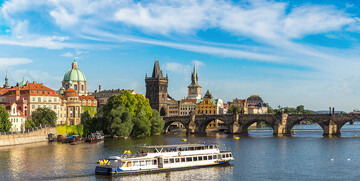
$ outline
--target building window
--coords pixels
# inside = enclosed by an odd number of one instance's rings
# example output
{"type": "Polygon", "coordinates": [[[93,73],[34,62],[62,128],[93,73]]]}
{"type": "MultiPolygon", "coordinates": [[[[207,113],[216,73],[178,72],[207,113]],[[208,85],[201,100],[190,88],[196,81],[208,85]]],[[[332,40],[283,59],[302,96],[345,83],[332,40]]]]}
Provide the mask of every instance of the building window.
{"type": "Polygon", "coordinates": [[[32,105],[32,109],[35,109],[35,105],[32,105]]]}
{"type": "Polygon", "coordinates": [[[38,105],[38,109],[39,108],[42,106],[38,105]]]}
{"type": "Polygon", "coordinates": [[[43,108],[46,108],[46,105],[43,105],[43,108]]]}
{"type": "Polygon", "coordinates": [[[39,102],[41,102],[41,98],[39,96],[38,101],[39,102]]]}
{"type": "Polygon", "coordinates": [[[54,98],[54,102],[57,102],[57,100],[58,99],[54,98]]]}
{"type": "Polygon", "coordinates": [[[58,106],[54,105],[54,109],[57,109],[57,107],[58,106]]]}
{"type": "Polygon", "coordinates": [[[84,91],[84,85],[81,85],[81,90],[84,91]]]}
{"type": "Polygon", "coordinates": [[[77,90],[77,84],[74,85],[74,90],[77,90]]]}
{"type": "Polygon", "coordinates": [[[32,101],[35,101],[35,97],[32,97],[32,101]]]}

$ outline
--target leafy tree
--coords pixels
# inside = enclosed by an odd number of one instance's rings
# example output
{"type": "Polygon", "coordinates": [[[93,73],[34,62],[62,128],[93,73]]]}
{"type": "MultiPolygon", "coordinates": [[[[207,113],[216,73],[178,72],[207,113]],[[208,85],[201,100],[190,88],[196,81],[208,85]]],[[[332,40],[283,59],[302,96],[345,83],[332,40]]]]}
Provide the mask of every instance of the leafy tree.
{"type": "Polygon", "coordinates": [[[150,120],[151,128],[151,135],[154,135],[162,132],[164,125],[165,124],[160,115],[158,111],[154,109],[152,109],[152,116],[150,120]]]}
{"type": "Polygon", "coordinates": [[[133,129],[131,135],[134,136],[149,136],[151,133],[151,125],[150,120],[145,117],[145,115],[141,114],[138,116],[133,118],[132,120],[134,124],[133,129]]]}
{"type": "Polygon", "coordinates": [[[107,117],[109,122],[109,126],[107,130],[113,137],[115,135],[120,136],[130,136],[133,130],[133,125],[132,116],[124,107],[120,106],[111,110],[109,115],[107,117]]]}
{"type": "Polygon", "coordinates": [[[304,105],[300,105],[296,107],[296,112],[299,113],[304,113],[305,109],[304,110],[304,105]]]}
{"type": "Polygon", "coordinates": [[[236,110],[239,114],[241,112],[241,108],[237,106],[233,105],[228,109],[227,113],[230,114],[234,114],[236,110]]]}
{"type": "Polygon", "coordinates": [[[9,119],[9,114],[6,110],[4,106],[0,106],[0,132],[9,132],[11,128],[12,124],[9,119]]]}
{"type": "MultiPolygon", "coordinates": [[[[103,114],[105,119],[104,126],[105,130],[110,134],[115,134],[121,136],[127,136],[132,135],[130,136],[151,135],[151,126],[150,119],[152,116],[152,110],[149,103],[149,100],[143,96],[139,94],[132,95],[130,91],[126,90],[119,95],[115,95],[109,98],[103,109],[103,114]],[[122,127],[120,123],[124,123],[122,116],[125,114],[123,110],[117,110],[118,106],[122,108],[120,109],[124,109],[131,115],[130,119],[133,125],[129,127],[122,133],[115,131],[122,127]],[[127,134],[129,130],[130,128],[130,134],[127,134]]],[[[125,121],[127,126],[130,125],[125,121]]]]}
{"type": "Polygon", "coordinates": [[[37,108],[32,114],[32,118],[34,121],[36,126],[48,124],[52,126],[55,126],[57,117],[56,113],[52,110],[48,108],[37,108]]]}
{"type": "Polygon", "coordinates": [[[81,116],[81,120],[83,127],[83,135],[81,136],[86,137],[88,135],[97,131],[104,130],[103,118],[95,117],[91,117],[91,113],[87,112],[84,112],[81,116]]]}
{"type": "Polygon", "coordinates": [[[35,123],[31,120],[33,119],[28,119],[25,124],[25,128],[28,129],[34,128],[35,127],[35,123]]]}

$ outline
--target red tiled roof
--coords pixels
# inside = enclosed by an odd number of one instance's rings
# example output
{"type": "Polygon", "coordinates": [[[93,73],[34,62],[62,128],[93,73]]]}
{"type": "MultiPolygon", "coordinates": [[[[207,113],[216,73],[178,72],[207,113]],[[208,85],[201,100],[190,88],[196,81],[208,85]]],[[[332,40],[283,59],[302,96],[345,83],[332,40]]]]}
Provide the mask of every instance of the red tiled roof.
{"type": "Polygon", "coordinates": [[[94,100],[96,99],[92,96],[79,96],[80,100],[84,100],[83,99],[88,100],[91,99],[89,100],[94,100]]]}
{"type": "Polygon", "coordinates": [[[7,95],[11,94],[14,95],[14,94],[17,95],[21,92],[21,94],[39,95],[46,96],[58,96],[57,93],[53,90],[41,84],[35,82],[33,83],[27,83],[26,85],[22,86],[21,85],[21,90],[19,86],[8,89],[6,93],[2,94],[0,93],[2,95],[6,94],[7,95]]]}
{"type": "Polygon", "coordinates": [[[196,104],[196,99],[182,99],[181,102],[182,103],[190,102],[196,104]]]}

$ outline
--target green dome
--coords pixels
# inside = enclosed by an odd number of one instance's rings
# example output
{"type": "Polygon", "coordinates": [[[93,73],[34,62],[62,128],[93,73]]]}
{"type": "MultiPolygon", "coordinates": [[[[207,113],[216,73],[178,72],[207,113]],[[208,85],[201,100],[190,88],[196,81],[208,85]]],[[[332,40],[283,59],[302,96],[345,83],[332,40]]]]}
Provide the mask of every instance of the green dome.
{"type": "Polygon", "coordinates": [[[86,81],[85,75],[84,74],[81,70],[77,68],[77,63],[75,60],[72,64],[72,69],[69,70],[64,76],[63,81],[71,81],[75,82],[80,81],[86,81]]]}

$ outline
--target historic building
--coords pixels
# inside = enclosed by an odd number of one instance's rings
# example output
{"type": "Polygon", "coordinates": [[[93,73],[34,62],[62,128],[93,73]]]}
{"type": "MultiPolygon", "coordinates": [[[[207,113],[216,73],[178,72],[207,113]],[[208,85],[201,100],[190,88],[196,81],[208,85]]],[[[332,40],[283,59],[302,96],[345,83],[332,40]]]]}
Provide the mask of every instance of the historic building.
{"type": "Polygon", "coordinates": [[[180,102],[179,111],[179,115],[181,116],[185,116],[190,115],[191,111],[196,111],[196,101],[198,100],[194,99],[182,99],[180,102]]]}
{"type": "Polygon", "coordinates": [[[249,106],[255,106],[259,104],[263,103],[263,101],[261,97],[257,94],[255,95],[249,95],[251,96],[247,98],[246,101],[248,105],[249,106]]]}
{"type": "Polygon", "coordinates": [[[87,92],[87,82],[84,74],[78,67],[78,63],[74,60],[72,64],[72,68],[65,74],[62,83],[62,87],[64,87],[66,89],[73,87],[73,88],[80,96],[89,94],[87,92]]]}
{"type": "MultiPolygon", "coordinates": [[[[61,100],[58,95],[55,91],[47,87],[42,84],[35,82],[31,83],[22,81],[23,82],[14,87],[2,91],[6,92],[0,96],[0,104],[10,104],[17,103],[17,110],[21,111],[25,115],[26,119],[30,118],[32,114],[36,109],[41,107],[44,108],[48,108],[54,111],[58,114],[58,109],[61,104],[61,100]]],[[[57,116],[59,120],[59,115],[57,115],[57,116]]]]}
{"type": "Polygon", "coordinates": [[[188,95],[187,99],[201,99],[201,86],[199,86],[198,81],[198,73],[197,75],[195,64],[194,67],[191,77],[191,83],[188,87],[188,95]]]}
{"type": "Polygon", "coordinates": [[[203,99],[198,99],[196,103],[196,114],[201,115],[210,115],[219,114],[223,114],[223,101],[220,99],[214,99],[208,89],[203,99]]]}
{"type": "Polygon", "coordinates": [[[231,108],[233,106],[239,107],[241,111],[240,114],[248,114],[248,104],[246,99],[242,99],[235,98],[232,102],[228,102],[228,108],[231,108]]]}
{"type": "Polygon", "coordinates": [[[17,108],[17,104],[15,103],[11,103],[13,104],[10,104],[5,107],[9,114],[9,120],[12,124],[10,131],[13,132],[18,132],[25,131],[25,122],[26,118],[24,114],[19,110],[17,108]]]}
{"type": "Polygon", "coordinates": [[[168,95],[168,115],[166,116],[178,116],[179,114],[179,107],[180,101],[178,101],[174,99],[168,95]]]}
{"type": "Polygon", "coordinates": [[[159,61],[155,61],[152,76],[150,77],[146,76],[145,80],[146,84],[146,98],[148,98],[152,109],[158,110],[161,116],[168,116],[169,112],[168,98],[169,98],[167,91],[168,85],[168,76],[164,77],[162,72],[160,68],[159,61]]]}

